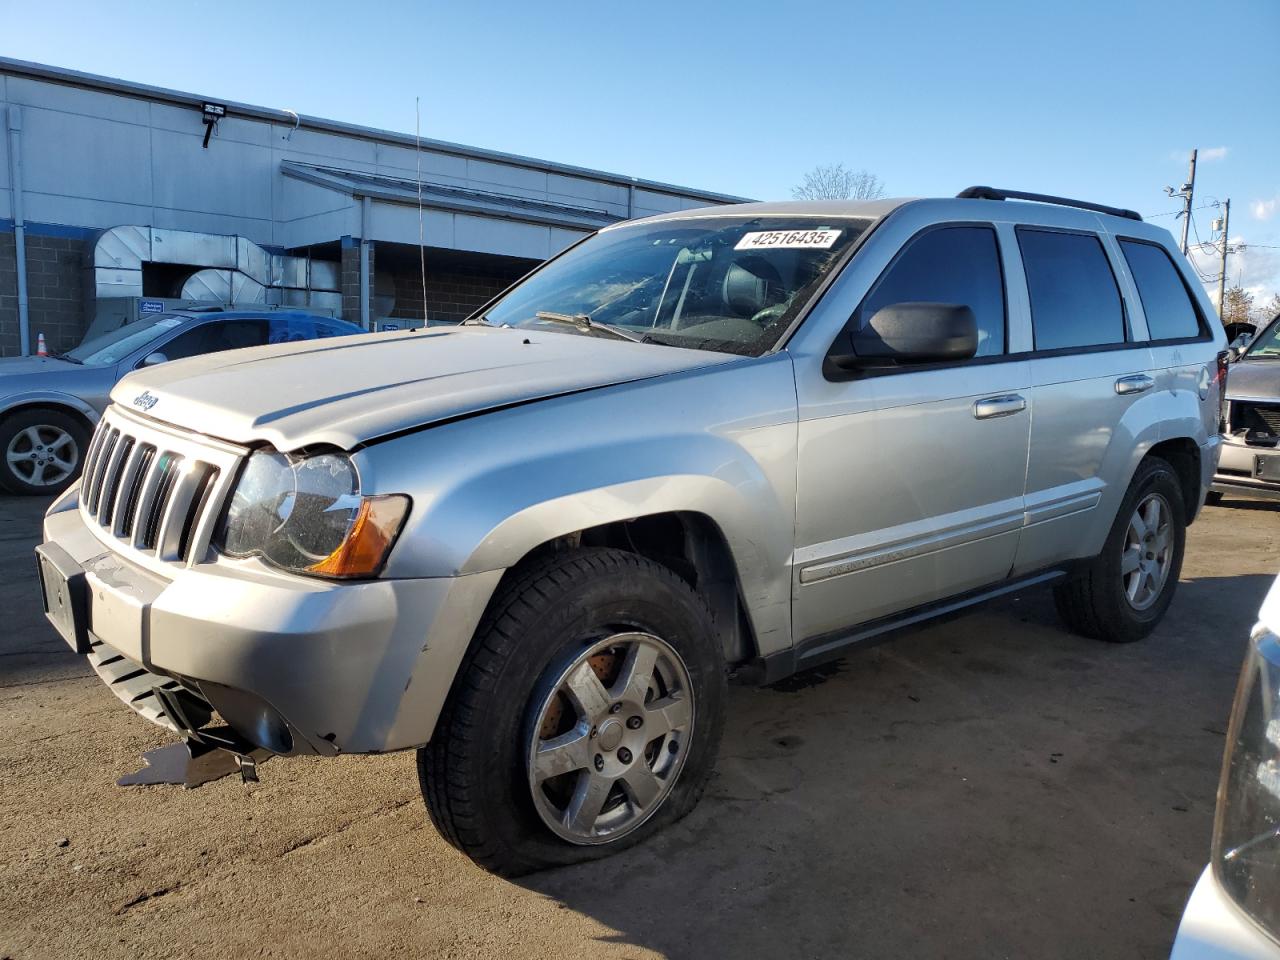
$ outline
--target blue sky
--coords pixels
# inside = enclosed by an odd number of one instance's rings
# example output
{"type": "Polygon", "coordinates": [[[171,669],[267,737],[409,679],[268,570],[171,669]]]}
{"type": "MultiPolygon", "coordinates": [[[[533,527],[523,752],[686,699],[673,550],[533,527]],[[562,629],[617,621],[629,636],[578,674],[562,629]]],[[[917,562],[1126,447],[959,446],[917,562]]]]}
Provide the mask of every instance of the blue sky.
{"type": "MultiPolygon", "coordinates": [[[[1087,198],[1158,214],[1177,209],[1161,187],[1182,182],[1190,147],[1201,148],[1197,205],[1232,198],[1232,241],[1246,244],[1228,271],[1263,298],[1280,289],[1280,4],[1279,0],[1015,2],[678,2],[402,3],[258,2],[4,2],[0,54],[409,133],[414,129],[414,96],[421,96],[423,135],[746,196],[779,199],[816,163],[839,161],[880,175],[891,195],[948,195],[969,184],[984,183],[1087,198]]],[[[1201,209],[1196,224],[1207,241],[1214,210],[1201,209]]]]}

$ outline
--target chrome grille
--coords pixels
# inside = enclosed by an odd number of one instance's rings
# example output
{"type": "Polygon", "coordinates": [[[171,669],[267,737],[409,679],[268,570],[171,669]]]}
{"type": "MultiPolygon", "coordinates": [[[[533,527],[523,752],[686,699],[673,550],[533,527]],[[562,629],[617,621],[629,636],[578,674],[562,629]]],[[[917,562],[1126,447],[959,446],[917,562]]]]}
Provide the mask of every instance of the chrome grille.
{"type": "Polygon", "coordinates": [[[205,558],[215,521],[244,449],[148,422],[112,406],[100,422],[86,455],[80,500],[81,513],[101,536],[156,565],[189,565],[205,558]]]}

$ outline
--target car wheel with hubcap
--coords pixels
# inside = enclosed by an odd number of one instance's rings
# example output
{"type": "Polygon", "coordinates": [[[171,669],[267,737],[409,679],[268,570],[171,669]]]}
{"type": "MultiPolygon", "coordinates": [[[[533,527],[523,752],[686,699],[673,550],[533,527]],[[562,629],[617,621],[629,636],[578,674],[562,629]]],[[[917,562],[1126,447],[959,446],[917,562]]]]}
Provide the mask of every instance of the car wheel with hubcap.
{"type": "Polygon", "coordinates": [[[54,495],[66,489],[79,475],[89,433],[82,421],[70,414],[47,408],[34,408],[17,412],[0,423],[0,486],[12,493],[31,495],[54,495]]]}
{"type": "Polygon", "coordinates": [[[1112,642],[1131,642],[1145,637],[1161,619],[1174,597],[1185,547],[1186,513],[1180,480],[1169,463],[1157,457],[1149,457],[1141,463],[1123,501],[1101,553],[1072,578],[1054,589],[1058,612],[1071,629],[1083,635],[1112,642]]]}
{"type": "Polygon", "coordinates": [[[608,635],[583,649],[551,682],[549,691],[534,712],[527,759],[530,791],[540,818],[551,831],[572,844],[591,844],[615,841],[643,824],[660,806],[676,782],[685,761],[695,719],[689,673],[677,651],[660,638],[645,633],[629,632],[608,635]]]}
{"type": "Polygon", "coordinates": [[[726,680],[723,659],[707,607],[691,586],[670,569],[644,557],[616,549],[586,548],[553,552],[509,575],[495,596],[462,663],[430,743],[418,752],[418,770],[424,799],[432,819],[444,837],[486,869],[509,875],[606,856],[644,839],[692,810],[711,772],[722,729],[726,680]]]}

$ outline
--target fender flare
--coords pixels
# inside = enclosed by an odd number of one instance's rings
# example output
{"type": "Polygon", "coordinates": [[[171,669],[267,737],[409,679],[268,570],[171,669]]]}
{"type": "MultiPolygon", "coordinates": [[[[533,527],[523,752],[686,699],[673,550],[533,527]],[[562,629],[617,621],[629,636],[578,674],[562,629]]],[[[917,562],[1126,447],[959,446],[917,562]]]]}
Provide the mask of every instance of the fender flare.
{"type": "Polygon", "coordinates": [[[0,402],[0,419],[4,419],[13,412],[22,408],[44,406],[66,408],[83,416],[89,423],[91,428],[96,425],[100,417],[100,412],[94,407],[78,397],[60,391],[40,390],[25,393],[7,398],[0,402]]]}

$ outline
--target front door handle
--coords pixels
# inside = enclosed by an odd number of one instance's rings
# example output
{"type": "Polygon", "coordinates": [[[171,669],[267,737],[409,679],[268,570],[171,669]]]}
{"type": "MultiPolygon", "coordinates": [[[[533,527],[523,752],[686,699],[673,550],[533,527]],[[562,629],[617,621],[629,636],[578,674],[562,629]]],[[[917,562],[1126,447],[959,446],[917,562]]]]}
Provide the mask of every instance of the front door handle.
{"type": "Polygon", "coordinates": [[[1139,374],[1122,377],[1116,380],[1114,387],[1116,393],[1120,395],[1126,395],[1142,393],[1152,388],[1156,382],[1150,376],[1139,374]]]}
{"type": "Polygon", "coordinates": [[[1025,398],[1017,394],[1006,394],[983,399],[973,402],[973,416],[977,419],[988,419],[1009,416],[1022,411],[1027,407],[1025,398]]]}

